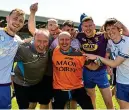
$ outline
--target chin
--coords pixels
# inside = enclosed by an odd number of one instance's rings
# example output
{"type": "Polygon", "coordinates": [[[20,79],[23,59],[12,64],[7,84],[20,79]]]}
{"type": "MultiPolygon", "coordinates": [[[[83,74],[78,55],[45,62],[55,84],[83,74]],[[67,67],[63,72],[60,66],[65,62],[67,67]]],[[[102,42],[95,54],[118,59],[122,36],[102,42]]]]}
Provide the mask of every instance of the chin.
{"type": "Polygon", "coordinates": [[[14,32],[18,32],[19,30],[20,29],[11,28],[10,30],[14,32]]]}
{"type": "Polygon", "coordinates": [[[68,51],[70,49],[61,49],[64,51],[68,51]]]}

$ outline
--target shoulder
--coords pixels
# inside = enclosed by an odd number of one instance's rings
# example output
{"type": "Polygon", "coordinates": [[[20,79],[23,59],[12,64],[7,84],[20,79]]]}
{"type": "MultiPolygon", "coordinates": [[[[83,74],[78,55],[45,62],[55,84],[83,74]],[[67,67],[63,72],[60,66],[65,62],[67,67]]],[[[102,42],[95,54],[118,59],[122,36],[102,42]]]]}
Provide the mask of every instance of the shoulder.
{"type": "Polygon", "coordinates": [[[71,47],[72,51],[69,55],[70,56],[82,56],[82,55],[81,51],[71,47]]]}
{"type": "Polygon", "coordinates": [[[81,32],[77,33],[76,39],[77,37],[77,39],[80,38],[87,36],[84,34],[86,33],[81,32]]]}
{"type": "Polygon", "coordinates": [[[19,48],[26,49],[24,48],[29,49],[30,49],[30,48],[32,44],[30,43],[22,43],[24,44],[20,44],[19,47],[19,48]]]}
{"type": "Polygon", "coordinates": [[[96,32],[95,36],[97,37],[101,37],[105,38],[104,32],[96,32]]]}
{"type": "Polygon", "coordinates": [[[129,42],[129,37],[125,36],[122,36],[122,38],[124,41],[129,43],[128,40],[129,42]]]}
{"type": "Polygon", "coordinates": [[[6,32],[4,30],[4,28],[0,28],[0,33],[6,32]]]}
{"type": "Polygon", "coordinates": [[[24,41],[19,37],[21,36],[15,35],[14,39],[20,44],[24,43],[24,41]]]}

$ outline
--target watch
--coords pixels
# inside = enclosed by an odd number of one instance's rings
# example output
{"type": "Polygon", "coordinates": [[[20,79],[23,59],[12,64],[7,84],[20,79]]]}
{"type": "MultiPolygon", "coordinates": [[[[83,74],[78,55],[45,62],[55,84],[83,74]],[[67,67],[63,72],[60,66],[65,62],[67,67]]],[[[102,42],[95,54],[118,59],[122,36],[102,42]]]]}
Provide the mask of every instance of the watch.
{"type": "Polygon", "coordinates": [[[94,59],[94,62],[100,66],[102,66],[102,62],[100,58],[98,56],[95,61],[94,59]]]}

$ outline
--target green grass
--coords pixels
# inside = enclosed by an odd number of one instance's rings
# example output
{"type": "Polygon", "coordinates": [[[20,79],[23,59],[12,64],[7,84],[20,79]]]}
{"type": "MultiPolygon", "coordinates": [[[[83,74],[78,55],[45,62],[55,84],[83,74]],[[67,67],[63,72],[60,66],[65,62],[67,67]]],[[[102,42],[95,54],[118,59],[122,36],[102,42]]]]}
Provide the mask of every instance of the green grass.
{"type": "MultiPolygon", "coordinates": [[[[104,103],[103,99],[100,92],[98,88],[96,86],[96,103],[97,109],[106,109],[106,107],[104,103]]],[[[12,103],[12,109],[18,109],[17,102],[16,103],[16,98],[13,98],[12,103]]],[[[113,96],[113,102],[116,109],[119,109],[119,106],[115,98],[115,96],[113,96]]],[[[110,79],[109,75],[108,74],[108,79],[110,79]]],[[[39,107],[38,105],[37,109],[39,107]]],[[[77,108],[80,109],[80,108],[81,107],[77,108]]],[[[16,63],[15,64],[16,66],[16,63]]]]}
{"type": "MultiPolygon", "coordinates": [[[[106,107],[103,100],[99,90],[100,89],[96,88],[96,97],[97,95],[96,99],[97,109],[106,109],[106,107]]],[[[12,109],[18,109],[17,103],[16,102],[16,98],[13,98],[12,103],[12,109]]],[[[113,96],[113,102],[116,109],[119,109],[119,106],[115,98],[115,96],[113,96]]],[[[79,107],[78,109],[80,109],[79,107]]],[[[38,107],[37,106],[37,108],[38,108],[38,107]]]]}

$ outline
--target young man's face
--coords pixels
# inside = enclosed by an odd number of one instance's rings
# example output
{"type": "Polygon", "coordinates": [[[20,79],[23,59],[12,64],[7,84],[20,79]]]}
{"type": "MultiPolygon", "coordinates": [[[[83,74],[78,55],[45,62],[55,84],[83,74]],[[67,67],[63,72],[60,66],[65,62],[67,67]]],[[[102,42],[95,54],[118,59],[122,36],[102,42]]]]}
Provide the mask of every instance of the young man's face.
{"type": "Polygon", "coordinates": [[[89,21],[84,21],[82,24],[82,32],[83,30],[85,34],[89,37],[94,35],[95,27],[95,25],[93,21],[91,20],[87,20],[89,21]]]}
{"type": "Polygon", "coordinates": [[[115,40],[119,35],[120,37],[120,32],[118,28],[119,27],[117,27],[114,25],[107,25],[106,30],[107,33],[109,38],[112,40],[115,40]]]}
{"type": "Polygon", "coordinates": [[[49,38],[42,34],[37,34],[35,35],[34,44],[35,48],[38,53],[44,53],[48,48],[49,42],[49,38]]]}
{"type": "Polygon", "coordinates": [[[62,31],[65,31],[68,32],[72,37],[74,32],[74,27],[71,27],[66,25],[66,27],[65,25],[62,29],[62,31]]]}
{"type": "Polygon", "coordinates": [[[59,38],[58,43],[59,41],[59,45],[62,51],[68,51],[70,47],[71,43],[71,38],[67,35],[61,35],[59,38]]]}
{"type": "Polygon", "coordinates": [[[55,32],[58,28],[58,24],[54,21],[48,21],[47,29],[49,30],[50,34],[54,34],[55,32]]]}
{"type": "Polygon", "coordinates": [[[13,11],[15,12],[11,12],[13,13],[7,17],[7,25],[10,30],[15,33],[17,32],[23,27],[25,19],[25,15],[21,15],[17,12],[13,11]]]}

